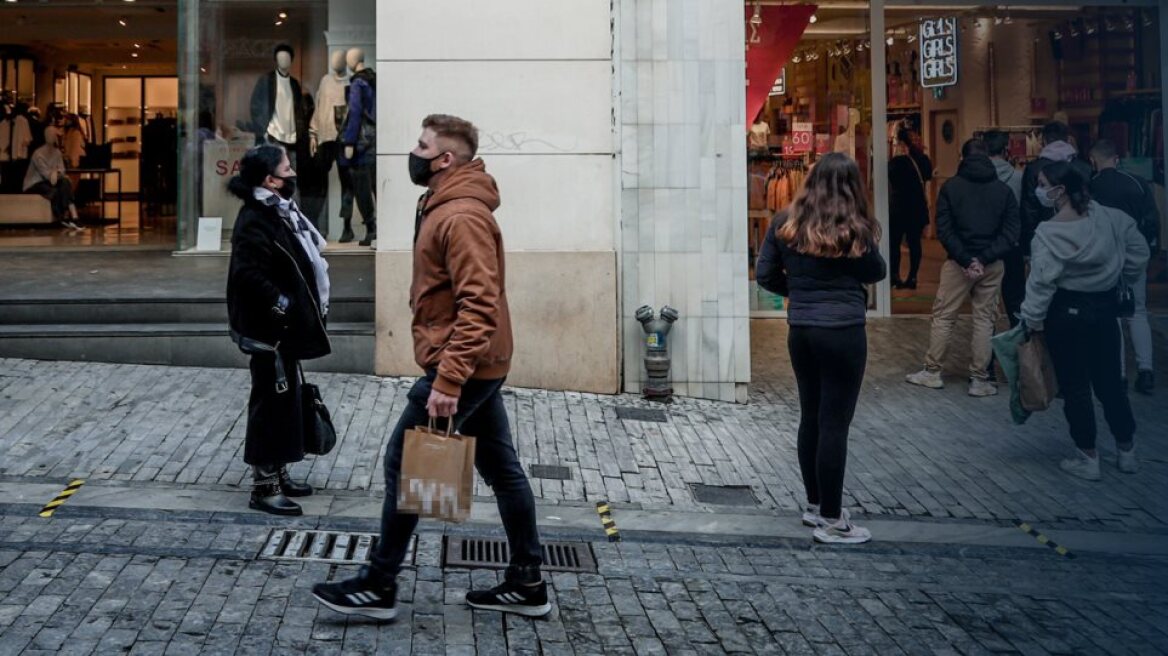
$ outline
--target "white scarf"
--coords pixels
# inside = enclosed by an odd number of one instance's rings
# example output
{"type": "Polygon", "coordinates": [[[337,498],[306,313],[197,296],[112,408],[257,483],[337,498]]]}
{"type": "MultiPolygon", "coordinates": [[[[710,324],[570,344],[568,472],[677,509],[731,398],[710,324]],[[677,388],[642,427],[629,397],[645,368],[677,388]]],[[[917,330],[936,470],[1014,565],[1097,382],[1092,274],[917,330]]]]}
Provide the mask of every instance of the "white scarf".
{"type": "Polygon", "coordinates": [[[255,199],[268,206],[274,206],[280,216],[296,237],[302,249],[312,263],[315,276],[315,281],[320,301],[320,310],[323,316],[328,316],[330,293],[330,282],[328,274],[328,264],[322,255],[326,242],[322,235],[308,220],[293,200],[286,199],[264,187],[256,187],[253,192],[255,199]]]}

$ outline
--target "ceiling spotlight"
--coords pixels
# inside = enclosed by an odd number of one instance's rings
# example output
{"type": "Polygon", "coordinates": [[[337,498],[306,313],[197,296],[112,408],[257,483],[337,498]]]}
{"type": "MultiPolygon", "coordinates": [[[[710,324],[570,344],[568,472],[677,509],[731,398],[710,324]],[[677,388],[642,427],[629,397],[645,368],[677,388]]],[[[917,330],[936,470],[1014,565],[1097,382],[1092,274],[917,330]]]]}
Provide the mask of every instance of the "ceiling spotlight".
{"type": "Polygon", "coordinates": [[[818,19],[816,14],[814,12],[809,19],[809,23],[813,24],[817,23],[818,19]]]}
{"type": "Polygon", "coordinates": [[[999,25],[1003,24],[1004,20],[1003,17],[999,16],[995,16],[994,21],[994,25],[999,25]]]}
{"type": "Polygon", "coordinates": [[[915,42],[917,38],[915,34],[910,33],[907,37],[907,42],[911,44],[915,42]]]}
{"type": "Polygon", "coordinates": [[[279,19],[286,19],[288,18],[288,14],[284,11],[280,11],[277,15],[279,19]]]}
{"type": "Polygon", "coordinates": [[[1057,30],[1052,33],[1054,40],[1061,40],[1063,37],[1062,31],[1057,30]]]}
{"type": "Polygon", "coordinates": [[[1009,25],[1013,24],[1013,20],[1011,16],[1007,15],[1004,19],[1004,24],[1009,25]]]}
{"type": "Polygon", "coordinates": [[[280,26],[284,24],[284,21],[279,19],[274,22],[275,26],[280,26]]]}
{"type": "Polygon", "coordinates": [[[206,72],[207,74],[207,69],[204,67],[200,67],[200,72],[205,74],[206,72]]]}
{"type": "Polygon", "coordinates": [[[125,18],[119,18],[117,22],[121,27],[125,27],[127,26],[127,22],[125,18]]]}
{"type": "Polygon", "coordinates": [[[895,39],[893,36],[889,36],[886,40],[887,45],[889,46],[893,46],[895,41],[895,39]]]}
{"type": "Polygon", "coordinates": [[[1097,31],[1097,24],[1093,22],[1086,22],[1085,25],[1085,30],[1087,35],[1095,35],[1097,31]]]}
{"type": "Polygon", "coordinates": [[[751,25],[757,26],[762,24],[761,9],[761,4],[755,3],[753,14],[750,20],[751,25]]]}
{"type": "Polygon", "coordinates": [[[1152,27],[1152,20],[1150,14],[1146,12],[1142,12],[1142,20],[1144,27],[1152,27]]]}
{"type": "Polygon", "coordinates": [[[801,63],[802,59],[800,55],[798,54],[797,54],[793,56],[792,61],[793,63],[797,64],[801,63]]]}
{"type": "Polygon", "coordinates": [[[132,58],[138,58],[139,56],[140,55],[136,52],[132,52],[131,55],[132,58]]]}
{"type": "Polygon", "coordinates": [[[134,43],[133,46],[136,49],[140,49],[141,47],[141,45],[137,43],[134,43]]]}

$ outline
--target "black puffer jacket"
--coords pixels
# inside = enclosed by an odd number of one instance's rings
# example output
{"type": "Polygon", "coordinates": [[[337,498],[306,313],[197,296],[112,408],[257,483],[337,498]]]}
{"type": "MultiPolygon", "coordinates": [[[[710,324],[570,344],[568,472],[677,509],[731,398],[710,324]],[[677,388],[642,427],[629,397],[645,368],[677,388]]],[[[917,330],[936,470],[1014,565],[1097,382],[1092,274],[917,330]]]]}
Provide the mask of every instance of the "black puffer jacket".
{"type": "Polygon", "coordinates": [[[226,291],[230,326],[237,343],[240,336],[271,345],[279,344],[281,354],[301,360],[323,357],[332,351],[324,323],[312,264],[275,208],[251,199],[245,202],[237,217],[232,238],[232,251],[226,291]],[[273,310],[282,294],[290,301],[285,314],[281,316],[273,310]]]}
{"type": "Polygon", "coordinates": [[[867,292],[865,285],[882,280],[887,274],[887,267],[875,244],[871,244],[863,256],[856,258],[847,257],[835,258],[817,257],[798,253],[777,237],[776,231],[789,217],[785,211],[776,215],[768,229],[756,266],[756,280],[761,287],[788,299],[788,323],[793,326],[807,326],[836,328],[866,324],[867,292]]]}
{"type": "Polygon", "coordinates": [[[973,156],[962,160],[956,176],[946,181],[941,189],[937,200],[936,215],[938,236],[949,257],[966,269],[975,257],[983,264],[988,265],[1002,258],[1014,248],[1019,238],[1020,229],[1019,206],[1011,189],[1000,180],[992,160],[985,156],[973,156]]]}

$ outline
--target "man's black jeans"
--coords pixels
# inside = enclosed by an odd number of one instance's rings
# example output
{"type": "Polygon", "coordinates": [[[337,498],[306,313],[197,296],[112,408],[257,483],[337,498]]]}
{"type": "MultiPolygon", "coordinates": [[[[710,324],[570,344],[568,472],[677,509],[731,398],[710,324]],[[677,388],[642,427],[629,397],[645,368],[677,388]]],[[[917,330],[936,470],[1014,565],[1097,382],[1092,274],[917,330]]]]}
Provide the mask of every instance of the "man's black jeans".
{"type": "MultiPolygon", "coordinates": [[[[455,430],[476,438],[475,466],[485,482],[493,489],[510,547],[511,559],[506,574],[506,579],[524,583],[534,583],[540,580],[539,568],[542,563],[542,552],[537,529],[533,494],[514,447],[501,392],[504,380],[472,380],[463,386],[455,419],[455,430]]],[[[381,536],[378,547],[371,558],[371,573],[381,581],[390,582],[399,571],[411,537],[418,522],[417,514],[398,513],[396,507],[405,431],[428,423],[427,402],[435,372],[429,372],[414,384],[407,396],[408,402],[391,437],[385,456],[386,493],[382,515],[381,536]]]]}

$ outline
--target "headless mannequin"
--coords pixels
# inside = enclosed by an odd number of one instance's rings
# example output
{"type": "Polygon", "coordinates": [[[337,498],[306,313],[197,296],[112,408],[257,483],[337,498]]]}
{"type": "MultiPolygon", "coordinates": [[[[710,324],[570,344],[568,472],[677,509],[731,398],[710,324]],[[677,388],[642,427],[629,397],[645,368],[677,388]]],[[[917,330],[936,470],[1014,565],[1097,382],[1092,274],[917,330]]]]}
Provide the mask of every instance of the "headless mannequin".
{"type": "MultiPolygon", "coordinates": [[[[339,125],[344,114],[349,80],[345,51],[339,49],[332,52],[330,58],[330,70],[323,75],[317,88],[316,105],[309,123],[309,158],[311,166],[300,166],[301,180],[307,182],[306,173],[316,177],[316,184],[301,186],[301,209],[313,224],[325,231],[325,226],[320,223],[328,201],[329,175],[335,161],[341,194],[339,215],[345,225],[351,224],[353,201],[350,172],[347,163],[340,161],[339,125]]],[[[347,240],[352,241],[351,234],[347,240]]]]}
{"type": "MultiPolygon", "coordinates": [[[[359,48],[350,48],[346,54],[346,62],[352,73],[348,94],[348,107],[341,137],[344,144],[342,155],[339,161],[350,166],[351,180],[354,198],[364,220],[366,231],[360,242],[361,246],[370,246],[376,238],[376,174],[375,154],[367,128],[375,126],[376,106],[375,83],[375,72],[365,66],[365,52],[359,48]]],[[[346,220],[341,242],[351,240],[353,236],[349,221],[346,220]]]]}
{"type": "MultiPolygon", "coordinates": [[[[363,50],[359,48],[350,48],[346,54],[346,62],[349,69],[355,74],[366,68],[365,63],[365,55],[363,50]]],[[[351,160],[354,154],[354,148],[351,146],[345,146],[345,157],[351,160]]]]}

